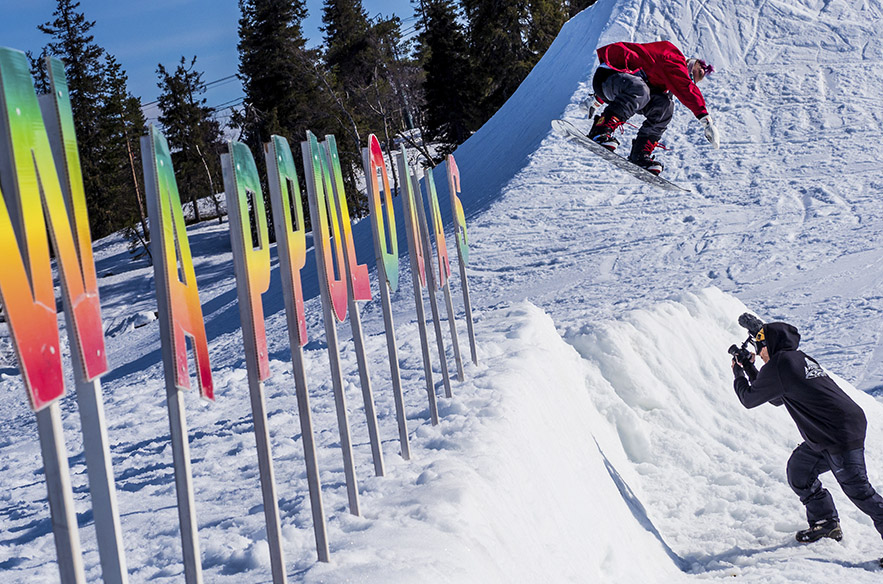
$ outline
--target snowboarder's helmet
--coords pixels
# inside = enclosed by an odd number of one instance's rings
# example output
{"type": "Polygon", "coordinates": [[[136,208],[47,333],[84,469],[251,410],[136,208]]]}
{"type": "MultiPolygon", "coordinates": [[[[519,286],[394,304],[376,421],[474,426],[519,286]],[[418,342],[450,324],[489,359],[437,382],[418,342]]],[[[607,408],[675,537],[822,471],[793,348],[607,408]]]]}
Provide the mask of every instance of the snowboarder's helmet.
{"type": "Polygon", "coordinates": [[[692,58],[687,60],[687,66],[692,80],[696,83],[701,81],[709,74],[714,72],[714,67],[703,60],[694,58],[692,58]]]}

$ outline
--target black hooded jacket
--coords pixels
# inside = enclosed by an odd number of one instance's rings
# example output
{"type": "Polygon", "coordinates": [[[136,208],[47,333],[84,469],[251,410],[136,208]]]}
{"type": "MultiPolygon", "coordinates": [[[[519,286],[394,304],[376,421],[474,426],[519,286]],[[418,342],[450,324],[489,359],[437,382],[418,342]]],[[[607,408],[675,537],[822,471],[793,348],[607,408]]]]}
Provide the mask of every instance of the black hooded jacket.
{"type": "Polygon", "coordinates": [[[800,337],[796,328],[789,324],[778,322],[765,324],[763,329],[770,358],[769,362],[760,369],[755,379],[750,381],[740,374],[735,380],[734,386],[737,396],[747,409],[772,401],[775,405],[784,405],[795,422],[807,445],[817,451],[839,452],[863,447],[867,423],[863,410],[828,376],[815,360],[797,349],[800,337]]]}

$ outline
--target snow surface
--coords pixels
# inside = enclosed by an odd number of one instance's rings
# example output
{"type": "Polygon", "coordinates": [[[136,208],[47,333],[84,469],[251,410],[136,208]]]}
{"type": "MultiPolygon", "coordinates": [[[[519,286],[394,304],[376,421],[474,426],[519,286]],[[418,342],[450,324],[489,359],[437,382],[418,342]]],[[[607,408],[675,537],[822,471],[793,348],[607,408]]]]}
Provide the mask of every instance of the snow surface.
{"type": "MultiPolygon", "coordinates": [[[[785,461],[800,439],[786,412],[768,405],[745,411],[734,396],[726,347],[745,338],[735,318],[748,307],[766,320],[785,319],[802,329],[805,349],[833,373],[868,415],[867,458],[871,482],[883,486],[883,405],[874,397],[883,385],[881,217],[880,136],[883,125],[883,9],[880,0],[602,0],[567,24],[547,54],[505,106],[458,151],[471,245],[470,281],[481,365],[466,364],[466,382],[453,382],[454,399],[440,398],[441,424],[430,426],[407,262],[394,303],[412,451],[410,462],[398,457],[398,443],[379,300],[362,306],[387,474],[374,478],[349,326],[339,325],[363,516],[349,515],[311,251],[305,271],[309,335],[306,359],[331,547],[331,564],[316,561],[277,263],[265,305],[273,377],[265,384],[289,578],[293,582],[678,582],[714,580],[757,582],[877,582],[883,543],[871,524],[825,475],[841,514],[845,539],[800,546],[792,535],[805,524],[801,505],[785,483],[785,461]],[[560,116],[586,125],[576,105],[589,93],[595,46],[618,40],[650,41],[668,37],[690,54],[706,57],[719,69],[701,86],[724,139],[720,150],[710,150],[690,112],[679,106],[665,141],[665,177],[694,189],[687,196],[669,196],[627,177],[549,131],[549,121],[560,116]]],[[[131,582],[181,582],[183,575],[151,268],[129,258],[124,241],[112,236],[95,244],[112,372],[102,379],[131,582]]],[[[206,582],[270,582],[270,574],[227,225],[210,221],[188,229],[206,321],[218,401],[209,405],[187,395],[196,505],[206,582]]],[[[5,338],[0,341],[0,581],[13,583],[58,581],[35,424],[5,338]]],[[[75,402],[69,395],[62,406],[88,579],[101,579],[75,402]]],[[[372,257],[368,223],[354,227],[364,261],[372,257]]],[[[461,314],[461,346],[469,353],[461,314]]]]}

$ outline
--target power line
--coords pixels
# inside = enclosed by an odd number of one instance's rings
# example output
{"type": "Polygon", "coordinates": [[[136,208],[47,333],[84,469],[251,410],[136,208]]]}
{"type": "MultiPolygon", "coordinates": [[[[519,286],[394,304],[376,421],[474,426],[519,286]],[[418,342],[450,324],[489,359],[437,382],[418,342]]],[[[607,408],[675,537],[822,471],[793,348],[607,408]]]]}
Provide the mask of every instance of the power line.
{"type": "MultiPolygon", "coordinates": [[[[208,89],[223,83],[238,78],[237,74],[232,74],[227,76],[217,79],[208,82],[203,85],[204,89],[208,89]]],[[[142,107],[146,107],[157,104],[159,101],[158,99],[141,105],[142,107]]]]}

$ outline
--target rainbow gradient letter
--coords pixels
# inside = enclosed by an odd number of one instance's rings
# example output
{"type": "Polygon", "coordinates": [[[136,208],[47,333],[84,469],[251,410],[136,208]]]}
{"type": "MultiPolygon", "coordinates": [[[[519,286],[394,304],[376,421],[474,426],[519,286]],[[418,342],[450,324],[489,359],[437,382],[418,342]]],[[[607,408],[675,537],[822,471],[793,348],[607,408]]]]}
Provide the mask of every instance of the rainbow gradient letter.
{"type": "Polygon", "coordinates": [[[162,342],[171,344],[171,353],[174,363],[174,386],[185,391],[191,387],[188,371],[186,336],[193,340],[200,392],[203,398],[214,401],[213,385],[204,323],[190,248],[168,144],[163,135],[151,124],[148,129],[148,135],[142,138],[142,157],[145,169],[145,181],[148,194],[151,236],[155,251],[156,273],[160,276],[156,283],[158,296],[165,295],[158,303],[160,311],[162,342]],[[163,314],[164,305],[168,305],[168,314],[163,314]],[[179,278],[179,269],[183,279],[179,278]]]}
{"type": "Polygon", "coordinates": [[[368,192],[372,211],[371,218],[375,229],[376,239],[379,245],[376,251],[384,269],[386,279],[392,292],[397,290],[399,274],[398,251],[398,245],[395,220],[395,215],[389,181],[380,144],[376,137],[372,134],[369,138],[369,145],[367,149],[366,168],[366,179],[369,183],[368,192]]]}
{"type": "Polygon", "coordinates": [[[258,379],[262,381],[268,379],[270,374],[264,316],[261,297],[270,287],[270,257],[267,221],[261,186],[254,158],[248,147],[240,142],[234,141],[229,143],[229,154],[222,156],[227,196],[227,204],[230,220],[230,231],[239,292],[239,306],[242,317],[244,342],[248,357],[257,365],[258,379]],[[252,200],[254,216],[259,242],[252,241],[249,215],[249,194],[252,200]]]}
{"type": "Polygon", "coordinates": [[[0,192],[0,242],[3,252],[0,262],[0,290],[32,408],[39,411],[64,393],[59,347],[59,339],[46,228],[45,206],[49,228],[58,260],[61,285],[71,310],[71,343],[79,353],[85,379],[92,380],[108,370],[93,257],[69,97],[62,63],[56,59],[50,60],[50,74],[54,93],[44,100],[45,121],[32,84],[27,58],[23,52],[0,47],[0,134],[6,146],[0,152],[0,182],[10,205],[0,192]],[[46,127],[59,136],[60,149],[53,154],[46,127]]]}
{"type": "Polygon", "coordinates": [[[450,266],[439,203],[434,181],[434,176],[431,169],[427,169],[425,173],[425,179],[430,205],[430,210],[432,218],[432,226],[436,243],[440,275],[437,287],[441,290],[448,281],[451,275],[450,266]]]}
{"type": "Polygon", "coordinates": [[[455,228],[455,237],[461,263],[468,264],[468,257],[469,253],[468,238],[464,211],[462,203],[458,195],[461,191],[460,173],[456,162],[453,155],[449,154],[446,159],[446,167],[450,194],[452,203],[455,228]]]}
{"type": "Polygon", "coordinates": [[[277,238],[277,249],[280,260],[280,272],[289,282],[283,282],[283,292],[291,291],[293,307],[297,320],[297,344],[302,347],[307,343],[307,336],[303,293],[300,273],[306,263],[306,230],[300,189],[293,157],[288,141],[281,136],[273,135],[270,142],[266,146],[265,156],[267,160],[269,185],[277,238]],[[278,206],[274,201],[278,192],[278,206]]]}

